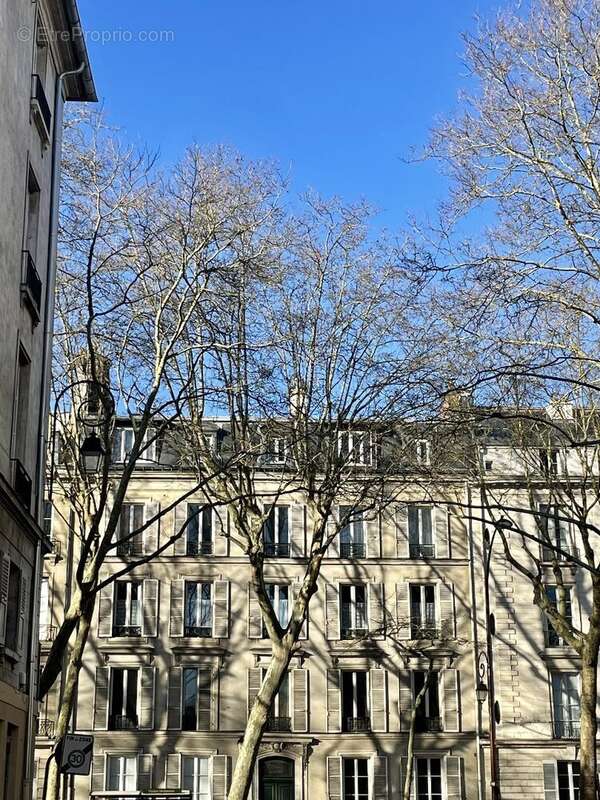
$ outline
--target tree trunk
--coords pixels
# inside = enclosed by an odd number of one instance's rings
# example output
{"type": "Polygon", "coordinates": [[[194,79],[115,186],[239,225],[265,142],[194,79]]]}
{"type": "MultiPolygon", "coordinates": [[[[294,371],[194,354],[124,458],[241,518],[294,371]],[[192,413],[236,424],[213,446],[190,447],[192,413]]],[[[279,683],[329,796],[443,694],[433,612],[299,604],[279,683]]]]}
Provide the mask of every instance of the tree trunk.
{"type": "Polygon", "coordinates": [[[291,659],[291,650],[279,647],[273,649],[273,653],[266,675],[256,699],[250,712],[242,743],[239,750],[233,774],[228,800],[247,800],[252,781],[254,766],[269,711],[291,659]]]}
{"type": "Polygon", "coordinates": [[[423,701],[428,688],[431,682],[432,674],[432,665],[430,662],[425,678],[423,686],[415,699],[411,714],[407,746],[406,763],[406,769],[404,778],[403,793],[403,800],[410,800],[413,777],[413,771],[414,741],[417,711],[423,701]]]}
{"type": "MultiPolygon", "coordinates": [[[[63,693],[60,702],[60,708],[55,729],[56,743],[53,754],[69,730],[69,725],[75,702],[78,679],[82,664],[82,656],[89,634],[95,602],[95,594],[85,604],[80,620],[74,645],[69,657],[63,693]]],[[[51,759],[46,795],[44,800],[59,800],[60,784],[60,777],[56,760],[51,755],[51,759]]]]}
{"type": "Polygon", "coordinates": [[[587,637],[582,652],[581,689],[581,698],[580,705],[581,711],[580,734],[580,800],[596,800],[597,763],[596,748],[597,718],[596,713],[597,687],[598,649],[587,637]]]}

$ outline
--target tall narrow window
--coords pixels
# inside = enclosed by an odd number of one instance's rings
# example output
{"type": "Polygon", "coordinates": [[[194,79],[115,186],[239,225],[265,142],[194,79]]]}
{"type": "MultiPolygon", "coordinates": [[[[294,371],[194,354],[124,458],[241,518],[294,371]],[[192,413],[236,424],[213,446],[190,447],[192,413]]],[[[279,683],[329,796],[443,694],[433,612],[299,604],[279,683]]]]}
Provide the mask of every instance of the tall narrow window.
{"type": "MultiPolygon", "coordinates": [[[[437,671],[433,671],[430,675],[428,687],[416,712],[415,728],[419,732],[436,732],[441,730],[441,724],[439,698],[439,676],[437,671]]],[[[413,671],[413,699],[415,700],[423,688],[427,675],[424,671],[413,671]]]]}
{"type": "Polygon", "coordinates": [[[21,570],[17,565],[12,562],[10,564],[7,602],[5,644],[7,648],[17,652],[19,646],[19,625],[21,594],[21,570]]]}
{"type": "Polygon", "coordinates": [[[343,758],[343,796],[344,800],[369,800],[369,781],[368,760],[363,758],[343,758]]]}
{"type": "Polygon", "coordinates": [[[284,557],[289,557],[290,553],[289,526],[289,507],[282,505],[275,505],[270,508],[269,513],[264,525],[263,532],[263,539],[264,551],[266,556],[284,557]]]}
{"type": "Polygon", "coordinates": [[[416,800],[442,800],[442,776],[441,759],[437,758],[416,758],[415,766],[416,800]]]}
{"type": "Polygon", "coordinates": [[[428,440],[418,440],[416,444],[416,458],[418,466],[426,466],[430,464],[430,445],[428,440]]]}
{"type": "Polygon", "coordinates": [[[109,730],[118,730],[135,729],[138,725],[138,670],[134,668],[112,668],[111,673],[109,724],[109,730]]]}
{"type": "Polygon", "coordinates": [[[213,603],[212,582],[185,582],[185,614],[184,618],[185,636],[192,637],[211,637],[213,621],[213,603]]]}
{"type": "Polygon", "coordinates": [[[113,636],[117,637],[124,636],[141,636],[141,614],[142,592],[142,583],[138,581],[117,581],[115,585],[115,605],[113,627],[113,636]]]}
{"type": "Polygon", "coordinates": [[[372,442],[371,433],[367,431],[357,431],[347,430],[338,432],[338,456],[349,465],[365,466],[371,464],[372,460],[372,442]]]}
{"type": "Polygon", "coordinates": [[[409,505],[408,512],[409,544],[410,558],[433,558],[435,555],[433,536],[432,513],[432,508],[429,506],[409,505]]]}
{"type": "MultiPolygon", "coordinates": [[[[549,620],[545,616],[546,628],[546,646],[551,647],[555,647],[564,646],[565,643],[554,628],[549,620]]],[[[564,598],[564,604],[559,610],[565,617],[570,624],[572,619],[571,586],[563,586],[564,598]]],[[[546,593],[551,604],[554,608],[558,608],[559,604],[559,587],[551,585],[546,587],[546,593]]]]}
{"type": "Polygon", "coordinates": [[[435,585],[431,584],[410,584],[410,591],[411,617],[411,638],[416,639],[439,638],[439,632],[436,623],[435,585]]]}
{"type": "MultiPolygon", "coordinates": [[[[284,584],[266,584],[266,591],[280,626],[285,629],[289,621],[289,586],[284,584]]],[[[263,638],[267,638],[267,633],[263,623],[263,638]]]]}
{"type": "Polygon", "coordinates": [[[213,551],[213,512],[212,507],[189,503],[187,507],[188,509],[188,521],[186,531],[186,554],[189,556],[204,555],[210,555],[213,551]]]}
{"type": "Polygon", "coordinates": [[[558,475],[559,469],[559,451],[555,448],[539,448],[539,462],[540,470],[544,476],[550,477],[558,475]]]}
{"type": "Polygon", "coordinates": [[[286,437],[273,437],[268,440],[267,449],[267,461],[272,464],[277,464],[281,465],[285,464],[287,460],[288,444],[286,437]]]}
{"type": "Polygon", "coordinates": [[[554,721],[554,738],[566,738],[570,739],[579,737],[580,727],[579,677],[577,673],[555,672],[552,676],[552,686],[554,721]]]}
{"type": "Polygon", "coordinates": [[[182,696],[182,730],[210,730],[211,716],[211,684],[212,678],[210,668],[184,668],[183,673],[182,696]]]}
{"type": "Polygon", "coordinates": [[[38,239],[40,204],[40,188],[34,172],[30,166],[28,171],[27,194],[27,209],[26,220],[25,243],[25,249],[30,255],[34,263],[37,264],[38,239]]]}
{"type": "Polygon", "coordinates": [[[17,397],[16,420],[14,442],[14,456],[22,462],[26,461],[29,424],[30,383],[31,375],[31,362],[24,349],[20,346],[19,351],[17,382],[17,397]]]}
{"type": "MultiPolygon", "coordinates": [[[[290,699],[290,693],[289,674],[285,673],[268,715],[267,726],[269,731],[291,731],[290,699]]],[[[264,682],[267,669],[263,670],[262,678],[264,682]]]]}
{"type": "Polygon", "coordinates": [[[140,555],[142,551],[143,534],[141,533],[131,536],[132,533],[142,527],[144,523],[144,504],[134,503],[123,503],[121,513],[119,518],[117,554],[121,556],[127,556],[140,555]]]}
{"type": "Polygon", "coordinates": [[[51,501],[45,499],[43,505],[43,529],[46,536],[50,539],[52,538],[53,505],[51,501]]]}
{"type": "Polygon", "coordinates": [[[107,760],[106,791],[136,791],[137,787],[137,759],[135,755],[108,755],[107,760]]]}
{"type": "Polygon", "coordinates": [[[579,791],[580,765],[578,761],[557,761],[558,792],[558,800],[579,800],[579,791]]]}
{"type": "Polygon", "coordinates": [[[48,641],[50,638],[50,617],[49,594],[49,585],[47,576],[43,576],[41,580],[40,591],[40,603],[39,626],[39,635],[40,641],[48,641]]]}
{"type": "Polygon", "coordinates": [[[182,788],[191,793],[191,800],[211,800],[211,794],[209,782],[209,758],[197,756],[184,756],[182,759],[182,788]]]}
{"type": "Polygon", "coordinates": [[[364,584],[353,584],[340,586],[341,613],[340,617],[341,625],[341,638],[346,639],[356,638],[364,635],[368,628],[368,623],[366,593],[366,588],[364,584]]]}
{"type": "Polygon", "coordinates": [[[349,520],[340,532],[340,554],[342,558],[364,558],[366,554],[364,528],[363,512],[359,509],[354,509],[348,506],[340,506],[340,518],[343,519],[349,516],[349,520]]]}
{"type": "Polygon", "coordinates": [[[545,503],[539,505],[539,518],[542,537],[542,560],[547,561],[557,560],[561,561],[567,559],[571,553],[570,540],[570,527],[565,509],[561,509],[558,505],[545,503]]]}
{"type": "Polygon", "coordinates": [[[368,673],[364,671],[342,671],[342,729],[346,732],[358,732],[370,730],[370,722],[368,706],[368,673]]]}

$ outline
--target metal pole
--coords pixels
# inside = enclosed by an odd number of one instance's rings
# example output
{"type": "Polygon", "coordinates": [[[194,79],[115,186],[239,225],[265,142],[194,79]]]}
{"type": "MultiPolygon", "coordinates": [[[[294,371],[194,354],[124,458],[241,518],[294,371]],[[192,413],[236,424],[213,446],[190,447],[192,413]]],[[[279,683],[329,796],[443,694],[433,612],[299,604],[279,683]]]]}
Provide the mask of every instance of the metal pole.
{"type": "Polygon", "coordinates": [[[492,800],[501,800],[500,790],[496,733],[496,718],[495,714],[496,708],[494,676],[493,647],[492,628],[496,625],[490,610],[490,600],[489,585],[492,547],[496,532],[495,528],[490,541],[488,529],[484,528],[483,539],[484,571],[484,599],[486,622],[486,647],[488,678],[488,709],[489,721],[491,796],[492,800]]]}

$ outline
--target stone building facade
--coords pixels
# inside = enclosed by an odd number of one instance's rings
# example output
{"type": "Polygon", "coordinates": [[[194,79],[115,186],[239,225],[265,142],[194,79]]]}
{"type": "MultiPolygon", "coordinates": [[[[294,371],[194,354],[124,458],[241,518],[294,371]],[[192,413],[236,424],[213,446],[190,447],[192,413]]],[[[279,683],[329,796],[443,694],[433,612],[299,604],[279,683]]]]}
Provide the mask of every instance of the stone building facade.
{"type": "Polygon", "coordinates": [[[63,104],[64,100],[94,100],[95,94],[75,3],[70,0],[41,0],[35,3],[4,0],[0,14],[0,182],[2,193],[0,208],[0,480],[0,799],[17,800],[30,790],[32,776],[35,703],[32,698],[37,667],[37,618],[39,579],[43,551],[47,546],[42,527],[42,490],[49,375],[49,345],[52,329],[52,290],[54,279],[55,219],[63,104]],[[81,72],[58,79],[59,74],[81,67],[81,72]]]}

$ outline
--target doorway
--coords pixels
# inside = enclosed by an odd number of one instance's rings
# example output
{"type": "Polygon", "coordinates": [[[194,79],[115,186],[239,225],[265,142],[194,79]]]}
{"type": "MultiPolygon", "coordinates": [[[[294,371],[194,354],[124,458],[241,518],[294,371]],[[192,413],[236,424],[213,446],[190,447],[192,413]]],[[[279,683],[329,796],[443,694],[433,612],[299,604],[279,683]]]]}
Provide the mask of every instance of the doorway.
{"type": "Polygon", "coordinates": [[[294,761],[290,759],[281,757],[272,757],[263,759],[259,762],[259,800],[294,800],[294,761]]]}

